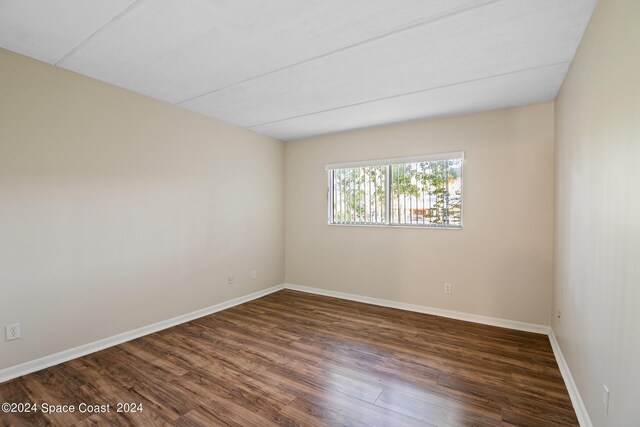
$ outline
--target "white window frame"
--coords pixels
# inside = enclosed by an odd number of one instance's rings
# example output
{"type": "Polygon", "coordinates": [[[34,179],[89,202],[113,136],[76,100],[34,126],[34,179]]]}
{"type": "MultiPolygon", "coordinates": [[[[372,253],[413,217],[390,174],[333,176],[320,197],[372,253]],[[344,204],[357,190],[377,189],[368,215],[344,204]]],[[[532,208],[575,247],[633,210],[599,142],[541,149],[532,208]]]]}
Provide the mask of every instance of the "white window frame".
{"type": "Polygon", "coordinates": [[[463,228],[464,208],[464,151],[453,152],[416,156],[392,158],[362,161],[335,163],[328,164],[324,167],[327,172],[327,224],[333,226],[410,228],[431,229],[445,229],[460,230],[463,228]],[[461,203],[460,216],[460,225],[416,224],[395,224],[390,222],[391,208],[391,184],[390,173],[392,165],[399,164],[447,160],[452,159],[461,159],[460,180],[461,203]],[[385,171],[385,216],[383,224],[359,223],[337,223],[333,222],[333,184],[331,171],[338,169],[344,169],[362,167],[368,167],[370,166],[386,166],[385,171]]]}

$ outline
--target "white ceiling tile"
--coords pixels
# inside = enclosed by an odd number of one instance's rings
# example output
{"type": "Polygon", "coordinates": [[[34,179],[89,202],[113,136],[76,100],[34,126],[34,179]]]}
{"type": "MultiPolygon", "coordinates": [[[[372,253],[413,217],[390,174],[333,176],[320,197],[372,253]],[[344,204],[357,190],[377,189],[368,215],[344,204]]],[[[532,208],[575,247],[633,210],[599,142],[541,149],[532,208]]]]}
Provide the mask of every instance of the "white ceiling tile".
{"type": "Polygon", "coordinates": [[[314,114],[254,127],[254,131],[286,141],[324,134],[425,118],[464,114],[547,101],[554,98],[568,69],[569,62],[552,66],[489,78],[437,89],[426,91],[314,114]]]}
{"type": "Polygon", "coordinates": [[[286,139],[426,117],[458,114],[554,99],[597,0],[236,0],[0,0],[0,46],[77,72],[235,124],[286,139]]]}
{"type": "Polygon", "coordinates": [[[156,98],[176,103],[219,89],[395,31],[463,9],[484,4],[496,0],[441,0],[426,2],[422,0],[326,0],[322,1],[278,0],[250,0],[225,2],[205,0],[156,0],[140,2],[128,13],[64,61],[61,66],[156,98]]]}
{"type": "Polygon", "coordinates": [[[239,85],[181,104],[187,108],[245,127],[253,126],[287,118],[412,92],[571,60],[584,28],[584,12],[588,7],[588,2],[571,0],[512,0],[497,2],[383,38],[239,85]]]}
{"type": "Polygon", "coordinates": [[[8,49],[43,61],[54,63],[60,59],[128,7],[135,0],[0,0],[0,47],[8,49]]]}

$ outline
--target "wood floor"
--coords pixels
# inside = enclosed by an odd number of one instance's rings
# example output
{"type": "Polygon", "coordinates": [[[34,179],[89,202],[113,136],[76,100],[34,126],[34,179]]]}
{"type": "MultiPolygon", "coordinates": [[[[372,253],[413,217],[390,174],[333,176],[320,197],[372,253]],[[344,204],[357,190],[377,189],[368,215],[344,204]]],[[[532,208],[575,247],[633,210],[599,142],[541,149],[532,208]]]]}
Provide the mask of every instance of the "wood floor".
{"type": "Polygon", "coordinates": [[[253,426],[286,425],[325,426],[572,426],[579,425],[546,336],[498,328],[285,290],[239,306],[2,384],[0,384],[0,402],[75,405],[76,412],[45,415],[41,413],[0,413],[0,426],[47,425],[136,425],[207,426],[220,425],[253,426]],[[90,414],[77,412],[80,404],[109,405],[110,412],[90,414]],[[142,404],[142,412],[116,413],[116,403],[142,404]]]}

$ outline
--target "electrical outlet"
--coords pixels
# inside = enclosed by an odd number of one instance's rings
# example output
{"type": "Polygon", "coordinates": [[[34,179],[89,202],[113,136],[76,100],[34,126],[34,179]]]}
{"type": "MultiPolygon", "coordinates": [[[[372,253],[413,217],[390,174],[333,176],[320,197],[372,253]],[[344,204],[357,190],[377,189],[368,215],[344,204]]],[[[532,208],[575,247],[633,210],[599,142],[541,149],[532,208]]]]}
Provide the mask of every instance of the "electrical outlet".
{"type": "Polygon", "coordinates": [[[20,323],[13,323],[15,324],[6,325],[5,330],[5,335],[6,341],[8,341],[18,339],[21,337],[20,327],[20,323]]]}
{"type": "Polygon", "coordinates": [[[605,413],[606,414],[608,415],[609,409],[609,404],[610,394],[609,390],[607,386],[603,384],[602,387],[603,387],[602,398],[602,402],[605,413]]]}
{"type": "Polygon", "coordinates": [[[444,286],[444,293],[447,294],[451,294],[452,288],[451,284],[447,283],[445,283],[444,286]]]}
{"type": "Polygon", "coordinates": [[[229,275],[228,278],[228,283],[229,285],[233,285],[235,282],[234,277],[233,275],[229,275]]]}
{"type": "Polygon", "coordinates": [[[252,280],[256,280],[257,276],[257,273],[254,269],[251,273],[251,278],[252,280]]]}

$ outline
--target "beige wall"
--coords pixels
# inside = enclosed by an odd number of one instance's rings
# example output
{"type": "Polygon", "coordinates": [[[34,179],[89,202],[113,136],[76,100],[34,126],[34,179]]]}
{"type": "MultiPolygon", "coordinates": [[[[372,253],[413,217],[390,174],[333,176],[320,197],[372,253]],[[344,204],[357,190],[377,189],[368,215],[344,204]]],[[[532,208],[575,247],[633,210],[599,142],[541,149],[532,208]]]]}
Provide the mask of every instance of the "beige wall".
{"type": "Polygon", "coordinates": [[[465,116],[409,123],[357,131],[286,143],[286,280],[290,283],[518,321],[548,325],[550,321],[552,271],[553,135],[553,103],[548,103],[465,116]],[[465,150],[464,177],[464,230],[349,227],[327,225],[327,178],[324,164],[339,162],[450,152],[465,150]],[[449,296],[443,293],[444,282],[452,283],[453,291],[449,296]]]}
{"type": "Polygon", "coordinates": [[[640,426],[640,108],[640,2],[636,0],[607,0],[599,2],[558,98],[556,106],[556,159],[554,311],[561,310],[561,318],[553,320],[553,328],[594,426],[640,426]],[[610,411],[607,417],[601,401],[603,383],[610,387],[610,411]]]}
{"type": "Polygon", "coordinates": [[[21,322],[22,339],[9,342],[0,339],[0,369],[199,309],[283,282],[284,148],[283,143],[0,49],[0,325],[21,322]],[[227,274],[236,275],[236,285],[227,286],[227,274]],[[257,281],[250,280],[251,269],[257,270],[257,281]]]}

